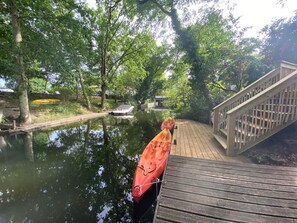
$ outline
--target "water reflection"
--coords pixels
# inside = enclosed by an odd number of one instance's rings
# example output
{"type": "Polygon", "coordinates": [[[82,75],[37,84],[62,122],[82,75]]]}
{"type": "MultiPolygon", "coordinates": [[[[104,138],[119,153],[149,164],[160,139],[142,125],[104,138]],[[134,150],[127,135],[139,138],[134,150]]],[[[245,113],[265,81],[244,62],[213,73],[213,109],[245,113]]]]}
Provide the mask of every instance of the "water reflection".
{"type": "Polygon", "coordinates": [[[147,143],[159,132],[162,114],[158,113],[138,113],[133,120],[118,120],[111,117],[93,120],[79,125],[69,126],[49,131],[44,131],[12,136],[0,136],[0,222],[132,222],[133,203],[131,193],[131,186],[136,163],[140,154],[147,143]]]}

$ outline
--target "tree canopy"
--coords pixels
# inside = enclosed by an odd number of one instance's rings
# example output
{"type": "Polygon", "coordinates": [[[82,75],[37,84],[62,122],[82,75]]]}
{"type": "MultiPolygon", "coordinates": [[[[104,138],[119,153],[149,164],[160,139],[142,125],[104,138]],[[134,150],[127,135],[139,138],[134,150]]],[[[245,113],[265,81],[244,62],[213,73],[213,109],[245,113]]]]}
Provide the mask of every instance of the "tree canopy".
{"type": "Polygon", "coordinates": [[[296,52],[297,48],[297,10],[294,16],[288,20],[284,19],[280,19],[276,21],[272,24],[267,26],[263,29],[265,36],[265,40],[263,46],[262,44],[261,53],[264,57],[265,63],[272,64],[276,66],[283,60],[294,63],[297,63],[297,56],[296,52]]]}
{"type": "Polygon", "coordinates": [[[101,99],[97,102],[104,109],[106,92],[111,92],[114,97],[137,104],[152,101],[155,95],[160,94],[168,95],[169,106],[176,111],[200,119],[206,119],[213,106],[246,86],[264,74],[270,66],[277,65],[282,59],[296,64],[296,32],[297,14],[288,20],[280,19],[262,29],[265,35],[264,40],[243,37],[245,29],[238,29],[238,18],[234,18],[231,10],[227,18],[218,4],[208,5],[219,1],[212,0],[185,0],[181,1],[169,0],[112,0],[96,1],[96,8],[90,8],[85,2],[70,0],[36,1],[5,0],[0,3],[0,76],[18,88],[21,114],[20,121],[26,123],[29,119],[29,98],[31,92],[54,91],[58,90],[65,91],[70,95],[74,92],[83,97],[87,107],[91,109],[90,96],[100,91],[101,99]],[[166,32],[165,22],[170,22],[174,34],[171,45],[160,42],[160,30],[166,32]],[[189,12],[192,5],[197,8],[195,16],[189,12]]]}

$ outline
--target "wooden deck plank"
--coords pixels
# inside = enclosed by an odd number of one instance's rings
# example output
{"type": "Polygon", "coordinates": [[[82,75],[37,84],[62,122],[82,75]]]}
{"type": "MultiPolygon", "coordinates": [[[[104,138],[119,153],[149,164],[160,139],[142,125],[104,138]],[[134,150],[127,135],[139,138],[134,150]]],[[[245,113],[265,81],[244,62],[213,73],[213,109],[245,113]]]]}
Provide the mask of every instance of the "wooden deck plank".
{"type": "Polygon", "coordinates": [[[213,154],[209,148],[209,146],[208,142],[205,142],[205,138],[206,136],[205,132],[202,132],[203,126],[199,124],[199,126],[197,125],[190,125],[189,127],[191,131],[189,133],[189,138],[192,137],[191,139],[195,141],[196,142],[195,146],[197,146],[203,154],[205,160],[206,159],[210,159],[214,160],[216,159],[213,155],[213,154]]]}
{"type": "Polygon", "coordinates": [[[262,177],[247,176],[236,174],[237,175],[225,173],[218,173],[213,171],[197,170],[193,170],[190,174],[189,172],[184,170],[179,167],[168,166],[167,170],[170,175],[172,171],[173,172],[179,171],[177,172],[179,173],[174,175],[182,174],[186,177],[187,176],[191,177],[193,175],[198,174],[204,177],[212,177],[225,179],[230,180],[241,181],[254,183],[267,184],[290,186],[296,187],[296,181],[292,181],[275,179],[262,177]]]}
{"type": "Polygon", "coordinates": [[[189,185],[185,187],[181,184],[176,184],[175,182],[167,181],[165,186],[163,188],[170,189],[177,191],[182,191],[194,194],[208,195],[217,198],[223,199],[223,198],[234,201],[242,201],[253,204],[261,204],[267,206],[290,208],[292,208],[297,209],[297,204],[296,200],[292,199],[286,199],[272,198],[261,196],[249,194],[240,194],[233,191],[232,192],[228,191],[218,190],[216,189],[199,187],[199,185],[193,186],[189,185]]]}
{"type": "Polygon", "coordinates": [[[186,212],[180,210],[176,210],[172,211],[172,209],[166,207],[162,207],[162,209],[160,209],[160,212],[158,218],[154,221],[157,223],[180,222],[195,223],[199,222],[216,223],[222,223],[231,222],[229,221],[224,221],[220,219],[206,217],[204,216],[186,212]]]}
{"type": "MultiPolygon", "coordinates": [[[[226,168],[222,169],[221,170],[219,166],[216,167],[210,166],[202,166],[201,171],[215,172],[218,173],[234,175],[241,176],[250,176],[254,178],[274,179],[284,181],[291,181],[296,182],[297,176],[293,175],[286,175],[280,174],[280,172],[269,170],[268,170],[266,174],[264,171],[252,172],[251,170],[245,169],[237,169],[235,170],[226,168]]],[[[198,165],[196,166],[192,164],[175,163],[171,165],[170,164],[169,168],[177,167],[174,169],[179,169],[177,168],[182,167],[183,172],[187,171],[189,173],[193,173],[193,170],[195,173],[199,173],[200,169],[198,165]]]]}
{"type": "MultiPolygon", "coordinates": [[[[213,183],[223,184],[227,181],[229,185],[233,185],[240,186],[244,188],[255,188],[257,189],[277,191],[292,192],[294,193],[297,192],[297,185],[284,185],[280,184],[281,182],[278,184],[273,184],[258,182],[253,182],[253,178],[251,177],[250,176],[250,181],[245,180],[241,180],[229,178],[226,178],[219,176],[218,177],[208,176],[200,174],[200,176],[199,180],[201,181],[213,183]]],[[[181,172],[175,173],[177,172],[168,168],[167,176],[178,177],[182,179],[193,179],[194,175],[200,173],[189,173],[181,172]]],[[[296,183],[294,182],[290,183],[292,184],[296,183]]]]}
{"type": "Polygon", "coordinates": [[[192,163],[193,165],[210,166],[216,166],[220,168],[229,169],[235,169],[251,171],[263,172],[264,170],[267,174],[268,171],[278,172],[281,174],[287,174],[295,176],[297,176],[297,168],[288,167],[284,166],[275,166],[263,165],[248,163],[235,163],[216,161],[212,160],[211,162],[201,162],[201,159],[189,158],[188,156],[187,158],[180,156],[171,155],[169,161],[175,163],[175,162],[180,163],[185,163],[185,162],[189,164],[192,163]]]}
{"type": "Polygon", "coordinates": [[[195,158],[201,157],[205,158],[204,154],[203,156],[203,151],[199,145],[201,145],[201,142],[195,138],[191,139],[192,138],[188,138],[191,140],[192,144],[192,150],[196,151],[195,152],[195,158]]]}
{"type": "MultiPolygon", "coordinates": [[[[197,145],[197,141],[195,140],[191,140],[190,135],[188,135],[188,139],[186,140],[189,140],[189,145],[190,143],[192,157],[198,158],[198,153],[201,154],[201,152],[202,152],[200,148],[198,146],[198,149],[194,149],[197,147],[196,143],[197,145]]],[[[190,131],[192,131],[191,129],[190,131]]]]}
{"type": "MultiPolygon", "coordinates": [[[[208,136],[208,131],[211,129],[205,129],[206,125],[201,123],[197,124],[198,123],[191,123],[190,127],[191,126],[192,126],[193,132],[192,134],[194,135],[196,139],[199,139],[199,143],[200,150],[204,151],[205,154],[207,154],[207,158],[210,159],[215,160],[217,159],[214,155],[213,149],[211,145],[210,144],[208,136]]],[[[222,158],[221,156],[220,158],[222,158]]]]}
{"type": "Polygon", "coordinates": [[[206,159],[199,159],[195,158],[170,155],[164,176],[164,180],[160,194],[154,220],[156,222],[297,222],[297,168],[264,166],[247,163],[240,163],[206,159]]]}
{"type": "Polygon", "coordinates": [[[214,160],[226,160],[226,158],[223,153],[225,151],[223,151],[216,145],[215,145],[212,143],[213,139],[212,128],[210,128],[210,126],[204,124],[200,125],[200,126],[205,135],[205,137],[203,137],[203,143],[207,145],[207,149],[212,153],[215,158],[214,160]]]}
{"type": "Polygon", "coordinates": [[[296,209],[280,207],[269,206],[257,204],[253,204],[241,201],[236,201],[228,200],[224,198],[216,198],[211,195],[213,194],[207,195],[209,194],[196,194],[187,192],[168,189],[164,187],[164,197],[173,199],[180,200],[194,204],[199,204],[204,205],[206,204],[213,207],[220,206],[220,208],[237,211],[239,211],[256,214],[272,216],[276,217],[293,218],[297,219],[297,211],[296,209]]]}
{"type": "Polygon", "coordinates": [[[233,191],[239,194],[250,194],[254,195],[259,196],[274,198],[284,198],[289,200],[293,200],[297,201],[297,194],[293,192],[289,192],[273,190],[261,189],[257,188],[245,187],[229,184],[217,183],[213,182],[201,181],[199,177],[199,179],[193,179],[176,177],[168,175],[166,175],[166,181],[176,182],[174,183],[178,184],[182,179],[183,185],[184,187],[191,186],[195,186],[199,187],[215,189],[232,192],[233,191]]]}
{"type": "Polygon", "coordinates": [[[171,153],[172,155],[176,155],[188,157],[216,160],[222,160],[234,162],[247,162],[249,161],[241,156],[233,157],[229,157],[225,156],[225,151],[221,148],[219,144],[215,142],[212,133],[212,128],[208,125],[201,123],[193,121],[187,120],[176,120],[177,129],[175,129],[173,135],[173,139],[176,139],[177,144],[172,146],[171,153]]]}
{"type": "MultiPolygon", "coordinates": [[[[175,210],[179,210],[185,213],[197,214],[199,216],[203,216],[211,218],[215,218],[227,221],[240,222],[244,222],[248,223],[252,222],[257,223],[269,222],[271,223],[278,222],[283,222],[285,223],[290,222],[294,222],[294,219],[290,218],[286,218],[263,215],[256,214],[252,213],[236,211],[222,208],[218,206],[213,206],[202,204],[189,202],[182,200],[174,199],[166,197],[163,197],[159,204],[160,208],[165,207],[175,210]]],[[[208,220],[203,221],[208,223],[208,220]]]]}

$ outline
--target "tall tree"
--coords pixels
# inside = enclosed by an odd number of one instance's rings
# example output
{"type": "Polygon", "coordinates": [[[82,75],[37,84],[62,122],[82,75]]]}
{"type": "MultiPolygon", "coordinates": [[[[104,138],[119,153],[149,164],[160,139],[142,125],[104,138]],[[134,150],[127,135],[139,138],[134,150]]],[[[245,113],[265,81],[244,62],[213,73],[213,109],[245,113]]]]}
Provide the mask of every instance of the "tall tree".
{"type": "Polygon", "coordinates": [[[23,124],[27,124],[31,123],[31,119],[29,107],[28,96],[28,80],[25,71],[23,58],[22,51],[22,37],[20,23],[19,19],[18,6],[16,0],[12,0],[10,3],[11,11],[11,17],[13,29],[13,36],[15,43],[16,63],[18,71],[19,78],[18,89],[20,108],[20,123],[23,124]]]}
{"type": "Polygon", "coordinates": [[[104,107],[106,90],[111,88],[112,83],[119,71],[128,60],[142,53],[142,52],[146,47],[146,39],[147,33],[146,28],[143,24],[142,20],[137,16],[135,8],[133,4],[129,4],[122,0],[115,1],[111,0],[97,1],[97,8],[94,14],[92,23],[93,33],[93,40],[95,43],[93,48],[94,70],[98,70],[100,86],[101,86],[101,106],[104,107]]]}
{"type": "MultiPolygon", "coordinates": [[[[55,0],[53,1],[42,1],[36,2],[26,1],[22,1],[18,8],[17,13],[19,13],[18,22],[22,24],[22,34],[25,40],[22,45],[21,49],[23,60],[23,69],[26,75],[27,79],[33,79],[40,78],[45,80],[46,84],[55,80],[62,86],[69,88],[75,86],[80,85],[88,107],[90,106],[86,89],[84,85],[84,76],[88,70],[86,65],[89,60],[89,51],[91,39],[90,32],[91,34],[89,23],[85,22],[83,15],[89,14],[84,4],[69,0],[65,1],[55,0]]],[[[9,69],[11,66],[11,60],[9,51],[11,43],[7,39],[6,30],[9,30],[9,25],[5,20],[7,16],[4,14],[0,19],[5,21],[3,26],[0,26],[0,31],[5,33],[3,47],[0,52],[1,59],[0,66],[2,71],[0,75],[5,77],[13,81],[17,79],[13,69],[9,69]]],[[[9,4],[2,3],[1,7],[7,11],[9,4]]],[[[11,3],[18,3],[19,1],[15,0],[11,3]]]]}
{"type": "Polygon", "coordinates": [[[141,4],[149,4],[153,7],[157,7],[157,8],[171,19],[172,27],[178,37],[178,39],[182,48],[186,53],[188,62],[191,66],[190,72],[190,76],[196,80],[197,88],[201,93],[201,97],[203,97],[205,103],[210,110],[211,106],[211,100],[209,96],[209,93],[205,79],[206,79],[205,75],[201,72],[202,58],[199,54],[199,43],[196,42],[190,30],[182,26],[177,10],[177,5],[184,5],[193,2],[199,2],[195,1],[186,0],[182,1],[168,0],[164,1],[152,0],[137,0],[141,4]]]}
{"type": "Polygon", "coordinates": [[[179,59],[174,65],[172,72],[165,84],[164,94],[168,97],[167,104],[168,107],[172,108],[175,112],[180,113],[184,113],[189,107],[191,88],[189,82],[188,76],[189,74],[190,66],[187,64],[181,59],[179,59]]]}
{"type": "Polygon", "coordinates": [[[143,67],[146,72],[145,76],[142,80],[140,85],[139,85],[137,89],[137,93],[135,96],[136,101],[137,101],[144,104],[147,99],[153,99],[154,96],[161,91],[164,80],[165,74],[165,72],[168,68],[170,64],[170,60],[171,60],[170,56],[166,50],[166,47],[155,47],[155,50],[153,50],[151,55],[148,59],[144,61],[143,67]]]}
{"type": "Polygon", "coordinates": [[[287,62],[297,63],[297,53],[296,55],[297,47],[297,25],[296,27],[297,21],[297,11],[294,16],[288,20],[282,19],[275,21],[271,26],[266,26],[263,30],[266,36],[261,50],[261,54],[264,55],[264,59],[267,64],[272,64],[278,66],[281,61],[284,60],[289,61],[287,62]]]}

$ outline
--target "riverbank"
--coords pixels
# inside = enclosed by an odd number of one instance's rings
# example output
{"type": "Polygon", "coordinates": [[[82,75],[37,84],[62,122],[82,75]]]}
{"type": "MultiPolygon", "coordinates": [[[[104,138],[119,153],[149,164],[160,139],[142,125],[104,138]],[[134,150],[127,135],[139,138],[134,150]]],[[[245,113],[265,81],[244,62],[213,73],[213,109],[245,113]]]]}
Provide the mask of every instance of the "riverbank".
{"type": "Polygon", "coordinates": [[[106,116],[110,112],[106,111],[105,112],[95,113],[84,114],[66,118],[62,118],[62,119],[44,122],[33,123],[29,125],[22,126],[18,126],[14,129],[12,129],[8,130],[9,133],[28,132],[39,130],[47,128],[55,127],[64,125],[72,123],[79,122],[88,121],[86,120],[97,118],[106,116]]]}
{"type": "Polygon", "coordinates": [[[0,122],[2,126],[2,133],[12,133],[32,131],[51,127],[55,127],[76,122],[83,121],[104,116],[115,107],[117,106],[114,100],[106,99],[106,105],[105,103],[106,110],[102,110],[98,105],[98,101],[100,101],[100,97],[92,97],[91,99],[92,107],[91,111],[86,108],[83,100],[76,100],[62,101],[58,103],[36,104],[30,102],[30,111],[32,122],[31,124],[23,126],[19,126],[17,123],[15,129],[13,126],[20,114],[18,100],[15,95],[11,94],[7,94],[3,95],[0,94],[0,113],[1,117],[0,122]]]}

